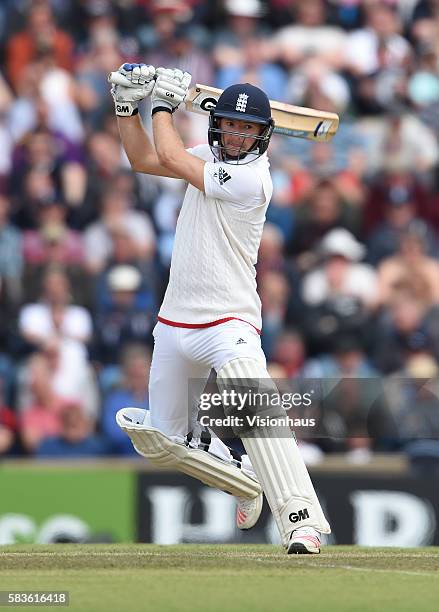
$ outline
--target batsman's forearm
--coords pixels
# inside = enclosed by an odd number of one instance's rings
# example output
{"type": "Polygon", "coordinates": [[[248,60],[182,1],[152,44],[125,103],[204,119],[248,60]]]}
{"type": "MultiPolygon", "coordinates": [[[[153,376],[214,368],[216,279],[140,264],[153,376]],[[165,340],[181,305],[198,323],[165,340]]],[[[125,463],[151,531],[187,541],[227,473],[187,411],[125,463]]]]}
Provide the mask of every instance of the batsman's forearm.
{"type": "Polygon", "coordinates": [[[155,149],[160,163],[166,166],[172,165],[172,161],[185,152],[185,147],[179,135],[174,126],[171,113],[165,112],[158,112],[153,115],[153,130],[155,149]]]}
{"type": "Polygon", "coordinates": [[[118,128],[122,143],[133,170],[137,172],[141,172],[148,173],[151,166],[152,162],[157,163],[157,157],[155,149],[148,136],[142,124],[139,114],[128,117],[117,117],[118,128]]]}

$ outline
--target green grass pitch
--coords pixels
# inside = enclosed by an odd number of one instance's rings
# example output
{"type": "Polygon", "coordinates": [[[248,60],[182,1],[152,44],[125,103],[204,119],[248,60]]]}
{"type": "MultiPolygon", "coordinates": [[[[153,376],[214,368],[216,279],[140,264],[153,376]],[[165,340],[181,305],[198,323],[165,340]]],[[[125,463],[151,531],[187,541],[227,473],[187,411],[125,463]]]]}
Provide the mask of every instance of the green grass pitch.
{"type": "MultiPolygon", "coordinates": [[[[290,611],[355,612],[382,611],[432,612],[439,609],[439,548],[387,549],[338,546],[328,547],[318,556],[288,556],[278,547],[262,545],[182,545],[169,547],[153,545],[90,545],[10,546],[0,548],[0,590],[69,590],[71,605],[60,609],[85,612],[115,611],[194,612],[275,612],[290,611]]],[[[55,609],[44,606],[3,608],[18,610],[55,609]]]]}

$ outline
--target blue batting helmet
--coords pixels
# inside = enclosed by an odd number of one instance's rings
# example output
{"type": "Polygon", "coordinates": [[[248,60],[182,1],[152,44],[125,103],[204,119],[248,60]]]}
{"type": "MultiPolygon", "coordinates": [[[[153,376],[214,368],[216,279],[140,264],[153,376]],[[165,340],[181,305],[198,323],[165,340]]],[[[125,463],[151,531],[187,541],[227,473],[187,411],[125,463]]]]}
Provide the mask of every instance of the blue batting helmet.
{"type": "Polygon", "coordinates": [[[250,151],[244,152],[237,157],[243,158],[251,151],[257,151],[257,155],[252,154],[254,160],[267,150],[274,127],[274,121],[271,116],[271,110],[268,98],[262,90],[255,86],[246,83],[233,85],[225,89],[219,98],[215,107],[210,111],[208,137],[210,147],[216,157],[222,159],[225,152],[221,142],[222,131],[219,125],[219,118],[225,118],[249,122],[264,125],[265,129],[259,135],[253,136],[255,142],[250,151]],[[219,157],[217,153],[218,149],[222,153],[219,157]]]}

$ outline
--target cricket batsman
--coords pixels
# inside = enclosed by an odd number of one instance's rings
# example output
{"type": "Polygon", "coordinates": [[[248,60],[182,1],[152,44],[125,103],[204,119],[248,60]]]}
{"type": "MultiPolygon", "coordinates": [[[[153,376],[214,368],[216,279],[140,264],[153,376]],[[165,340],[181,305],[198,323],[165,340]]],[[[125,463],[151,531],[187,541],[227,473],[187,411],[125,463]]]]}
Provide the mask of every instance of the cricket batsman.
{"type": "MultiPolygon", "coordinates": [[[[150,377],[150,411],[127,407],[119,411],[116,418],[119,425],[130,437],[136,450],[153,464],[176,469],[235,496],[237,500],[237,528],[248,529],[256,524],[262,509],[262,491],[266,497],[280,533],[282,543],[289,553],[320,553],[320,533],[331,533],[292,432],[287,427],[275,429],[256,423],[238,429],[246,454],[239,457],[216,436],[206,436],[198,421],[199,400],[212,369],[216,372],[218,388],[226,392],[238,387],[259,389],[273,384],[268,373],[260,339],[261,303],[256,290],[255,267],[266,211],[273,193],[267,151],[274,126],[269,101],[264,92],[251,84],[236,84],[226,89],[210,113],[207,143],[186,150],[173,122],[173,115],[189,90],[191,75],[178,69],[155,68],[144,64],[123,64],[118,71],[130,81],[130,86],[113,85],[112,92],[121,140],[134,172],[184,179],[188,184],[177,224],[168,286],[153,333],[154,347],[150,377]],[[148,136],[138,115],[138,102],[151,95],[153,142],[148,136]]],[[[224,408],[227,415],[237,416],[233,403],[224,408]]],[[[277,405],[274,416],[285,414],[277,405]]]]}

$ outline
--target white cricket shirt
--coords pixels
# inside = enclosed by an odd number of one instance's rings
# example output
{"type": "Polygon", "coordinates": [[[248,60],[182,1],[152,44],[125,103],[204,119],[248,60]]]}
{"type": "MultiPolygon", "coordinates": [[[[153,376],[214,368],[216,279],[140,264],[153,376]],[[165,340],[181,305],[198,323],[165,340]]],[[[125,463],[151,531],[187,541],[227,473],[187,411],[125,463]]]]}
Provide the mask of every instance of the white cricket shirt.
{"type": "Polygon", "coordinates": [[[256,288],[256,277],[255,266],[267,208],[272,194],[272,185],[267,154],[245,165],[233,165],[216,161],[207,143],[187,150],[207,162],[204,167],[205,194],[189,183],[178,219],[172,256],[169,282],[159,314],[159,320],[167,324],[185,327],[206,327],[234,318],[248,322],[260,331],[261,325],[261,304],[256,288]]]}

